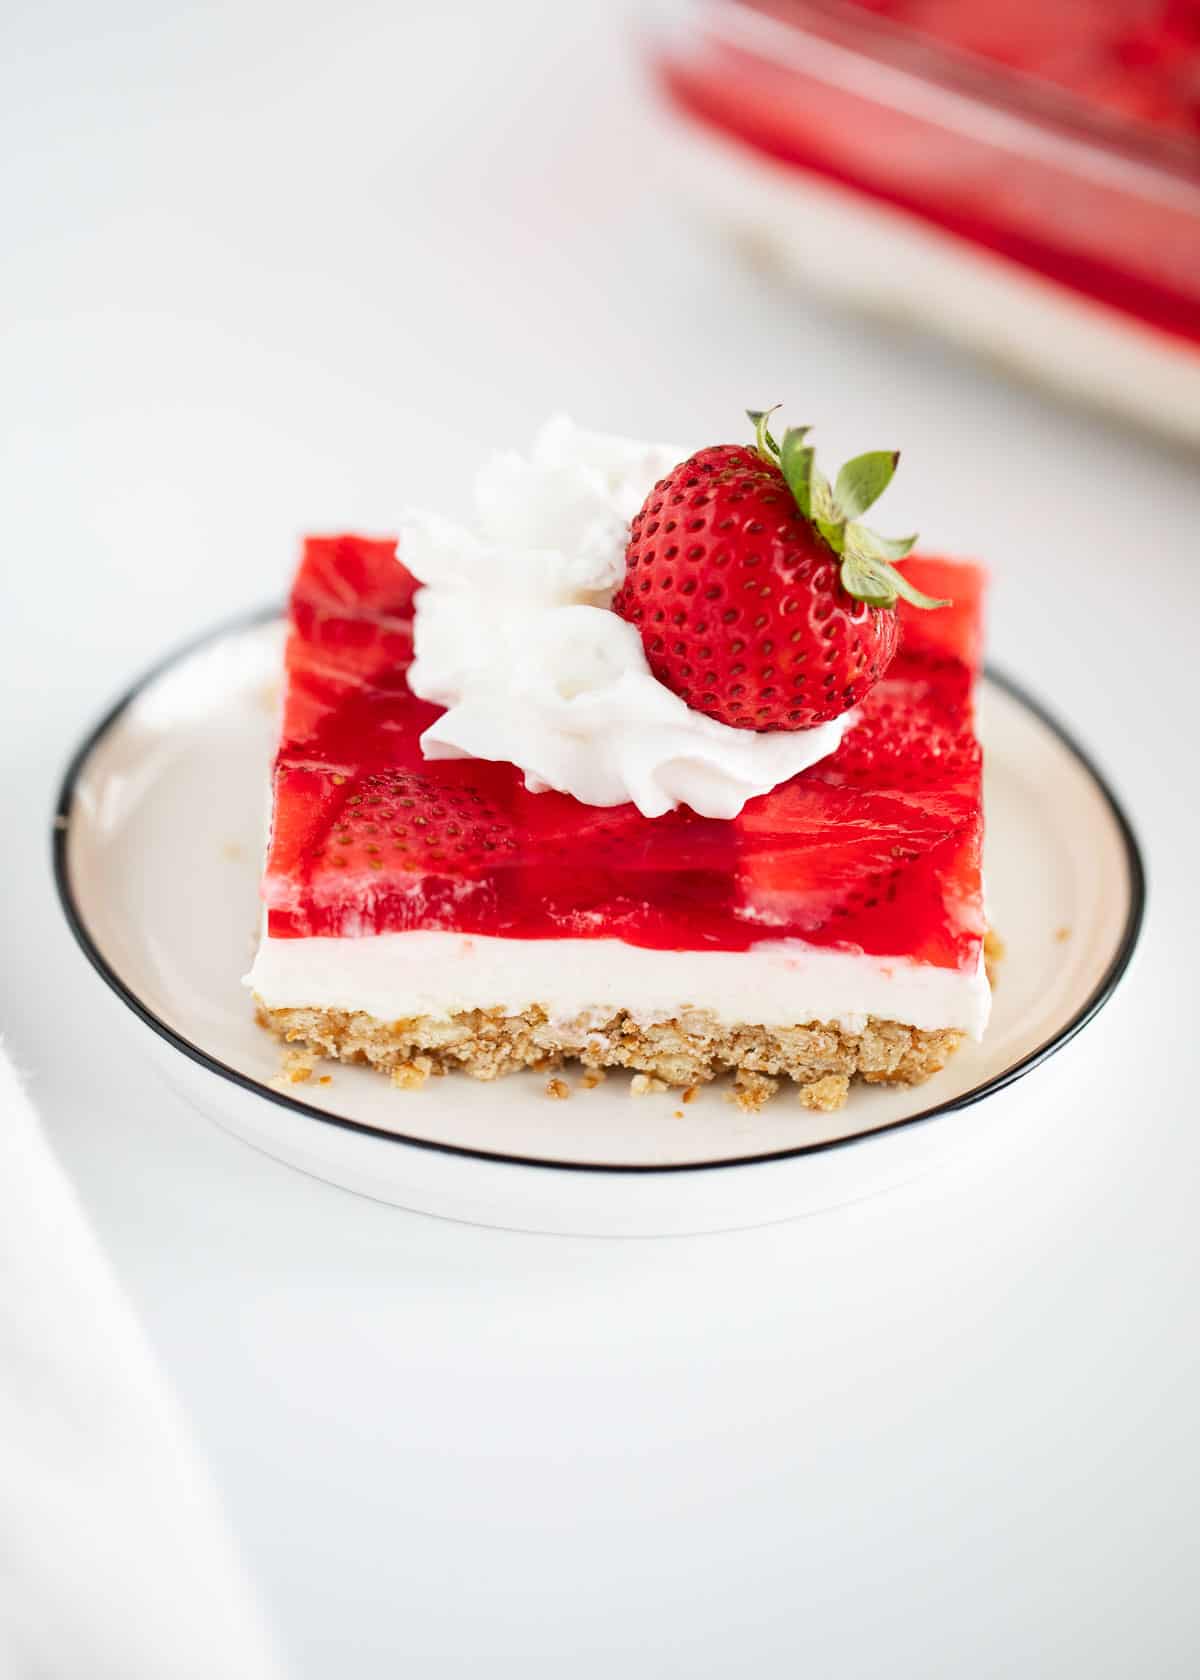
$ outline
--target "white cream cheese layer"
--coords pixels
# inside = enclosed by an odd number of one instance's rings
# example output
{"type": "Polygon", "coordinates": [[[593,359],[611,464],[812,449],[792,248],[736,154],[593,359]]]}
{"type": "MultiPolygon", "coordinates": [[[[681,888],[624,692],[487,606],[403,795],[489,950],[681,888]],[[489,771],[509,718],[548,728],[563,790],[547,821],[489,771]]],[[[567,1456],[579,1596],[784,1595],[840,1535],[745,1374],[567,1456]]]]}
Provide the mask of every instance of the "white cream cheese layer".
{"type": "Polygon", "coordinates": [[[701,1011],[729,1026],[745,1023],[775,1027],[827,1021],[850,1033],[861,1030],[870,1015],[927,1030],[952,1028],[980,1038],[988,1020],[991,995],[982,963],[972,972],[817,948],[794,941],[763,942],[746,951],[670,951],[631,946],[614,939],[520,940],[437,931],[413,931],[358,938],[264,938],[246,983],[268,1008],[311,1008],[361,1011],[387,1021],[428,1015],[440,1019],[475,1008],[497,1008],[516,1014],[536,1004],[560,1024],[599,1024],[625,1009],[643,1026],[701,1011]]]}
{"type": "Polygon", "coordinates": [[[686,451],[583,431],[561,416],[544,427],[528,458],[508,451],[485,460],[476,479],[474,528],[466,529],[432,514],[410,511],[401,519],[400,558],[423,585],[415,601],[415,656],[408,679],[414,693],[447,709],[421,738],[426,758],[469,757],[515,764],[534,793],[553,787],[597,808],[632,802],[651,819],[683,804],[705,817],[733,819],[748,799],[767,792],[837,750],[851,714],[808,730],[760,732],[730,727],[692,709],[651,674],[638,630],[610,610],[612,591],[622,577],[631,521],[660,477],[686,457],[686,451]]]}

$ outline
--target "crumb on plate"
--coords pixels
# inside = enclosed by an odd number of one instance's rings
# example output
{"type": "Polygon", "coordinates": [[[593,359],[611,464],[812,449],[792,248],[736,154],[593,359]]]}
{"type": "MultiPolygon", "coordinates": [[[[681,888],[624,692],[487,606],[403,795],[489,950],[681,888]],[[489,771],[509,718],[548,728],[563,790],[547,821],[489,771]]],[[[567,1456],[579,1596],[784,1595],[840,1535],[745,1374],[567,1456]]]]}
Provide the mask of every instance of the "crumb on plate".
{"type": "Polygon", "coordinates": [[[391,1070],[391,1083],[397,1088],[405,1090],[416,1090],[422,1087],[433,1069],[432,1059],[423,1055],[419,1055],[400,1064],[391,1070]]]}
{"type": "Polygon", "coordinates": [[[778,1089],[778,1080],[754,1071],[742,1068],[735,1073],[733,1088],[727,1097],[745,1113],[757,1113],[778,1089]]]}
{"type": "Polygon", "coordinates": [[[829,1113],[840,1109],[845,1103],[850,1082],[846,1075],[830,1074],[800,1088],[798,1095],[801,1105],[811,1111],[829,1113]]]}

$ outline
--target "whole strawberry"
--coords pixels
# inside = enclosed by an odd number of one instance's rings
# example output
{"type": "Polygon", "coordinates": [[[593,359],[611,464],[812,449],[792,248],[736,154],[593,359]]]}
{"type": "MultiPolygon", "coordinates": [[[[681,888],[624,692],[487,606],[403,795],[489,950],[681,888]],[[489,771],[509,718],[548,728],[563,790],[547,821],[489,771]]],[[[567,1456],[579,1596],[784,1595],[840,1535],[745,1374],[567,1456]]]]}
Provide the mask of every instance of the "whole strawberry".
{"type": "Polygon", "coordinates": [[[947,605],[912,588],[892,563],[910,552],[917,538],[884,539],[856,522],[889,484],[899,457],[893,452],[869,452],[846,463],[832,486],[816,468],[806,428],[788,428],[777,445],[768,427],[769,412],[750,412],[756,445],[718,445],[699,451],[660,481],[632,523],[624,576],[612,608],[639,629],[653,675],[698,711],[728,725],[758,731],[798,731],[831,720],[858,702],[882,676],[896,651],[899,629],[895,605],[899,595],[922,609],[947,605]]]}

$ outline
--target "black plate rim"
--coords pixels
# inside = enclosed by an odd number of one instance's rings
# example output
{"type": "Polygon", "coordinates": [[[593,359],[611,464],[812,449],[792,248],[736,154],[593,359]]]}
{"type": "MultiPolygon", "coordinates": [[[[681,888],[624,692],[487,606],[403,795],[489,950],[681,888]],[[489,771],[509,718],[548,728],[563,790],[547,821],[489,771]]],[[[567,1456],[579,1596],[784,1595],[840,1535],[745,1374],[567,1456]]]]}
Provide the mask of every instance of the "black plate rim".
{"type": "Polygon", "coordinates": [[[52,827],[52,867],[57,895],[69,929],[89,963],[125,1006],[159,1037],[194,1063],[248,1092],[303,1117],[391,1143],[498,1165],[562,1172],[611,1175],[674,1174],[735,1170],[855,1147],[969,1108],[1015,1083],[1069,1043],[1107,1003],[1130,965],[1146,917],[1147,879],[1142,851],[1127,813],[1104,774],[1070,731],[1017,681],[988,664],[985,675],[1045,725],[1088,773],[1106,802],[1122,840],[1129,877],[1129,908],[1122,934],[1107,969],[1085,1002],[1050,1038],[983,1084],[887,1124],[840,1137],[747,1156],[673,1163],[575,1162],[482,1149],[391,1131],[321,1109],[286,1092],[273,1089],[216,1058],[161,1020],[111,966],[94,940],[76,898],[70,875],[68,848],[71,815],[80,778],[95,749],[147,687],[179,663],[213,643],[283,617],[280,605],[271,605],[237,615],[175,647],[138,677],[103,714],[74,751],[62,777],[52,827]]]}

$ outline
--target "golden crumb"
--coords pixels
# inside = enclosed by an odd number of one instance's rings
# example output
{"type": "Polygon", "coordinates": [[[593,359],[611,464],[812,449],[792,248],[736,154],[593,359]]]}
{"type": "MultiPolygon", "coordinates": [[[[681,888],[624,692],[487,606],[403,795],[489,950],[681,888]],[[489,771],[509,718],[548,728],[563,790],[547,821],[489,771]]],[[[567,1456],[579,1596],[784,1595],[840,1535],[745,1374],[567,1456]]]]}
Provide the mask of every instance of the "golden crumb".
{"type": "Polygon", "coordinates": [[[831,1074],[799,1088],[798,1097],[802,1106],[816,1112],[834,1112],[845,1104],[849,1087],[849,1079],[846,1075],[831,1074]]]}
{"type": "Polygon", "coordinates": [[[547,1096],[555,1100],[564,1100],[570,1097],[571,1090],[567,1082],[560,1078],[551,1078],[545,1086],[545,1092],[547,1096]]]}
{"type": "Polygon", "coordinates": [[[744,1112],[757,1113],[778,1089],[778,1080],[744,1067],[735,1072],[734,1089],[729,1093],[728,1100],[736,1104],[744,1112]]]}
{"type": "Polygon", "coordinates": [[[673,1118],[678,1119],[684,1119],[683,1109],[678,1109],[673,1112],[673,1118]]]}
{"type": "Polygon", "coordinates": [[[281,1056],[279,1072],[268,1082],[273,1089],[285,1090],[294,1085],[306,1083],[311,1077],[314,1064],[320,1054],[308,1048],[286,1048],[281,1056]]]}
{"type": "Polygon", "coordinates": [[[1056,942],[1063,943],[1070,939],[1071,933],[1071,929],[1067,926],[1061,926],[1055,930],[1054,938],[1056,942]]]}
{"type": "Polygon", "coordinates": [[[332,1076],[327,1074],[319,1076],[318,1082],[321,1086],[332,1084],[332,1076]]]}
{"type": "Polygon", "coordinates": [[[582,1087],[587,1090],[595,1089],[606,1080],[607,1076],[604,1069],[588,1069],[582,1080],[582,1087]]]}
{"type": "Polygon", "coordinates": [[[243,856],[243,848],[238,842],[228,841],[222,847],[222,856],[226,861],[235,862],[240,861],[243,856]]]}
{"type": "Polygon", "coordinates": [[[632,1095],[637,1096],[662,1093],[668,1089],[667,1083],[659,1078],[643,1073],[638,1073],[632,1079],[630,1089],[632,1095]]]}
{"type": "Polygon", "coordinates": [[[432,1069],[433,1064],[429,1056],[418,1055],[391,1068],[391,1080],[393,1085],[400,1089],[409,1090],[421,1089],[432,1069]]]}
{"type": "Polygon", "coordinates": [[[697,1084],[693,1084],[686,1087],[681,1094],[681,1100],[685,1105],[691,1103],[698,1094],[700,1088],[697,1084]]]}

